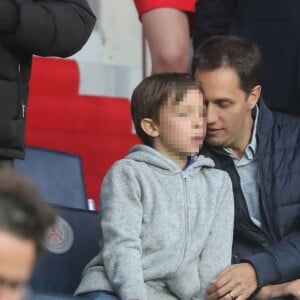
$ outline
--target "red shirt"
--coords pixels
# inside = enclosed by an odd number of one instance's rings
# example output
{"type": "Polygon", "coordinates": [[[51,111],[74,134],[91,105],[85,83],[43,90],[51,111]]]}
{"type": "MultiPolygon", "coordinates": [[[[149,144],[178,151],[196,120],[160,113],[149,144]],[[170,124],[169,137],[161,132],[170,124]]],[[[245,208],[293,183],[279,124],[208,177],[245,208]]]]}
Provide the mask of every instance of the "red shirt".
{"type": "Polygon", "coordinates": [[[156,8],[166,7],[173,8],[184,11],[193,13],[195,10],[195,4],[196,0],[134,0],[136,8],[140,17],[143,13],[156,8]]]}

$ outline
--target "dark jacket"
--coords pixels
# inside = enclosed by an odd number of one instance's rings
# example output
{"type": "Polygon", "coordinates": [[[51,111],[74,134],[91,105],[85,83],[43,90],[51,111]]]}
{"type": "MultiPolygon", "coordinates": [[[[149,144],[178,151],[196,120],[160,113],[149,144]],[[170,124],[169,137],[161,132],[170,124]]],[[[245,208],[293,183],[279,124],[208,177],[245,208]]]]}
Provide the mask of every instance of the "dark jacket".
{"type": "Polygon", "coordinates": [[[86,0],[0,0],[0,158],[24,158],[24,142],[25,116],[28,94],[28,84],[30,77],[32,55],[65,57],[73,54],[79,50],[85,43],[91,34],[95,21],[95,17],[87,4],[86,0]]]}
{"type": "Polygon", "coordinates": [[[233,262],[249,261],[256,268],[259,286],[275,283],[280,283],[300,278],[300,119],[279,113],[272,113],[261,100],[257,129],[257,141],[258,175],[261,213],[262,217],[262,229],[256,226],[250,219],[248,210],[240,184],[240,179],[233,161],[229,156],[212,151],[205,145],[202,153],[212,158],[215,162],[217,167],[227,171],[232,179],[235,198],[235,220],[233,254],[233,262]]]}
{"type": "Polygon", "coordinates": [[[230,33],[242,37],[258,44],[262,53],[262,76],[263,96],[269,108],[279,111],[300,116],[300,0],[198,0],[196,4],[195,23],[193,42],[195,50],[202,43],[204,39],[213,35],[225,35],[230,33]]]}

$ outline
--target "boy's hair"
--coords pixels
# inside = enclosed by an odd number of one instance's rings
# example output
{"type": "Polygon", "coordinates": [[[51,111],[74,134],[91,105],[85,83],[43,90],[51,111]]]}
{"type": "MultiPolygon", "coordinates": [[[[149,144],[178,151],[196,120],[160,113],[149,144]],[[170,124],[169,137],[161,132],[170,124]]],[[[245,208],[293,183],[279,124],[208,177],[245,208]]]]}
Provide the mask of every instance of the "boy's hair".
{"type": "Polygon", "coordinates": [[[133,92],[131,99],[131,113],[135,128],[137,134],[144,144],[152,147],[152,138],[145,133],[141,126],[141,121],[145,118],[149,118],[158,123],[159,121],[159,114],[161,106],[169,100],[173,100],[177,102],[182,101],[188,90],[198,90],[200,94],[201,92],[199,84],[189,74],[183,73],[162,73],[149,76],[140,82],[133,92]]]}
{"type": "Polygon", "coordinates": [[[55,216],[54,209],[42,199],[42,197],[36,187],[21,176],[16,173],[12,168],[8,167],[7,169],[0,169],[0,230],[7,232],[17,237],[31,240],[35,246],[36,252],[38,255],[43,246],[46,230],[55,222],[55,216]]]}
{"type": "Polygon", "coordinates": [[[232,68],[236,71],[239,78],[239,84],[241,89],[247,94],[249,94],[253,87],[260,83],[261,61],[261,54],[258,46],[235,36],[214,36],[204,41],[196,50],[194,56],[192,63],[192,72],[194,76],[197,71],[212,71],[221,67],[227,67],[232,68]]]}

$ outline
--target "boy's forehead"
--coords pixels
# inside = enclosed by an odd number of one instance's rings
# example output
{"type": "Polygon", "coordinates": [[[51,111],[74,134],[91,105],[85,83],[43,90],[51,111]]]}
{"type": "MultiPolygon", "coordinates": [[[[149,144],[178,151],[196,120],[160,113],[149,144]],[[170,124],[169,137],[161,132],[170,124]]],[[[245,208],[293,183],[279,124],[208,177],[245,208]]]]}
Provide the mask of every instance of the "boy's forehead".
{"type": "Polygon", "coordinates": [[[195,94],[195,96],[194,97],[190,96],[185,96],[181,101],[177,101],[173,98],[166,102],[161,106],[160,111],[164,110],[165,112],[166,113],[173,114],[179,111],[183,110],[187,111],[204,110],[204,104],[203,97],[195,94]]]}
{"type": "Polygon", "coordinates": [[[202,92],[194,87],[177,93],[174,91],[168,95],[167,103],[174,104],[179,104],[187,102],[189,102],[189,100],[195,100],[195,102],[199,102],[202,103],[203,101],[203,96],[202,92]]]}
{"type": "Polygon", "coordinates": [[[173,95],[186,94],[191,92],[202,93],[200,87],[194,85],[186,86],[181,86],[180,84],[176,86],[177,87],[172,89],[168,92],[169,96],[173,95]]]}

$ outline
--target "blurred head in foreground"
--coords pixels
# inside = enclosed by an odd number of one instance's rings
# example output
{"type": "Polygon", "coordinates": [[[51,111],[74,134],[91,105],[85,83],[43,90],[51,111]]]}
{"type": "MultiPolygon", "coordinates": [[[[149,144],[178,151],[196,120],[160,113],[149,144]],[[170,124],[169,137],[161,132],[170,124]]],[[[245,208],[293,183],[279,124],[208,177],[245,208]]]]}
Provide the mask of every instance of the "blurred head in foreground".
{"type": "Polygon", "coordinates": [[[26,286],[31,274],[35,261],[43,246],[45,232],[54,221],[54,211],[42,198],[35,186],[19,175],[11,168],[0,170],[0,273],[0,300],[18,300],[23,299],[26,286]]]}

